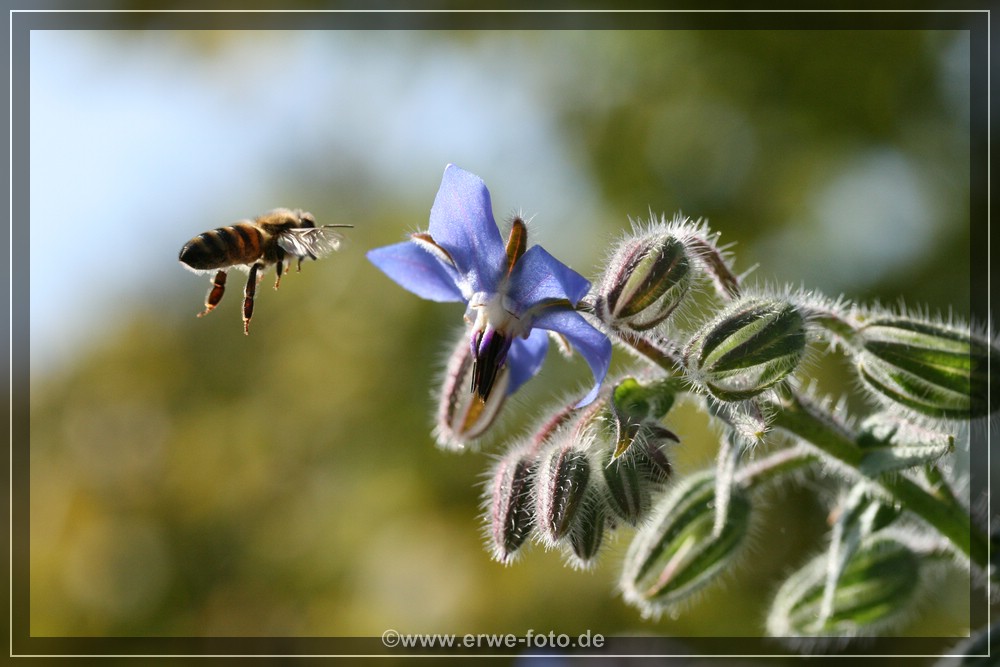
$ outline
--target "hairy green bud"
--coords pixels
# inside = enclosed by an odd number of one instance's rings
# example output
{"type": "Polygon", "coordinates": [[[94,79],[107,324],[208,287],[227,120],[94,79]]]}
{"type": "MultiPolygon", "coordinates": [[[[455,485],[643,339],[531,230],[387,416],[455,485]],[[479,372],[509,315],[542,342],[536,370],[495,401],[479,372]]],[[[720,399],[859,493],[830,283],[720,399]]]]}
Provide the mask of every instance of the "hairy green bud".
{"type": "Polygon", "coordinates": [[[717,398],[724,401],[739,401],[754,397],[781,381],[795,369],[804,355],[806,344],[806,329],[804,317],[795,306],[784,301],[747,298],[733,304],[696,334],[687,345],[684,354],[684,361],[692,379],[717,398]]]}
{"type": "Polygon", "coordinates": [[[751,502],[746,493],[734,488],[722,530],[715,532],[715,477],[710,471],[684,478],[655,508],[650,521],[638,531],[627,553],[622,581],[622,590],[627,601],[638,606],[648,615],[654,615],[683,600],[712,581],[733,562],[745,541],[751,516],[751,502]]]}
{"type": "Polygon", "coordinates": [[[896,317],[873,319],[858,330],[860,350],[856,358],[858,372],[866,387],[879,396],[928,416],[947,419],[966,419],[984,416],[997,409],[1000,400],[1000,392],[994,392],[992,404],[988,401],[989,374],[1000,377],[1000,364],[997,351],[987,342],[971,336],[969,332],[939,324],[896,317]]]}
{"type": "Polygon", "coordinates": [[[607,522],[606,517],[606,510],[604,505],[597,496],[586,498],[578,512],[569,536],[573,564],[579,567],[588,567],[594,560],[602,544],[607,522]]]}
{"type": "Polygon", "coordinates": [[[630,525],[636,525],[648,512],[653,494],[659,491],[672,474],[672,467],[663,446],[668,442],[678,442],[677,437],[663,426],[651,420],[647,420],[639,425],[636,445],[629,450],[629,454],[616,459],[606,454],[602,471],[609,505],[616,515],[630,525]]]}
{"type": "Polygon", "coordinates": [[[608,492],[609,504],[622,519],[628,524],[635,525],[648,507],[650,500],[650,493],[649,484],[638,467],[636,457],[624,457],[611,462],[603,467],[603,475],[608,492]]]}
{"type": "Polygon", "coordinates": [[[828,553],[820,554],[786,580],[777,593],[767,623],[769,635],[784,637],[823,636],[841,637],[874,635],[905,620],[907,611],[919,592],[920,561],[915,553],[895,539],[875,534],[865,539],[844,564],[831,595],[827,593],[829,566],[828,553]]]}
{"type": "Polygon", "coordinates": [[[617,516],[634,526],[649,508],[651,496],[671,474],[671,467],[663,448],[667,441],[677,443],[680,439],[658,421],[673,405],[676,387],[668,381],[658,380],[643,384],[632,378],[625,378],[614,387],[601,420],[595,420],[599,437],[610,440],[611,447],[605,447],[599,457],[608,503],[617,516]]]}
{"type": "Polygon", "coordinates": [[[865,474],[873,477],[885,472],[902,470],[930,463],[955,450],[955,434],[935,430],[924,425],[902,420],[895,415],[884,412],[878,412],[866,418],[860,425],[859,443],[864,450],[864,457],[858,469],[865,474]]]}

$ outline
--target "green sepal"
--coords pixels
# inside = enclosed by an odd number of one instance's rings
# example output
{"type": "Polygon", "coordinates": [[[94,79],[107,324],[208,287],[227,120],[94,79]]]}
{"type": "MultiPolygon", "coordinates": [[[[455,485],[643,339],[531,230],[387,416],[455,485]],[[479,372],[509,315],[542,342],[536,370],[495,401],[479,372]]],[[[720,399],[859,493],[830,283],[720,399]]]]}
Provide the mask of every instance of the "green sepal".
{"type": "Polygon", "coordinates": [[[913,423],[901,421],[897,416],[885,413],[877,413],[867,418],[861,425],[858,441],[865,453],[858,468],[862,473],[873,478],[883,473],[903,470],[928,464],[954,451],[955,439],[953,434],[939,431],[913,423]]]}
{"type": "MultiPolygon", "coordinates": [[[[645,425],[660,419],[667,414],[673,405],[678,387],[674,378],[656,380],[643,385],[634,378],[626,378],[613,388],[609,410],[609,418],[615,444],[611,461],[617,460],[628,451],[638,439],[650,435],[645,425]]],[[[663,435],[675,441],[680,441],[674,434],[661,425],[655,435],[663,435]]]]}

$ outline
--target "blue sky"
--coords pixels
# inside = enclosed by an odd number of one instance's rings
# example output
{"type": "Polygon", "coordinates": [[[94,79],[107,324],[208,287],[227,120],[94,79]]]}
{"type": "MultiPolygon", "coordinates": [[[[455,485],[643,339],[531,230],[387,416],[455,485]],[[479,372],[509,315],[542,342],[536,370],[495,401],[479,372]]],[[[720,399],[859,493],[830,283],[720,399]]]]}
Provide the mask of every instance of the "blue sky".
{"type": "MultiPolygon", "coordinates": [[[[203,41],[181,32],[114,33],[36,30],[31,37],[31,320],[33,374],[61,365],[91,338],[114,326],[133,302],[152,299],[179,284],[199,302],[206,286],[179,268],[175,257],[181,245],[196,233],[285,205],[290,187],[282,167],[314,163],[321,179],[350,181],[362,173],[372,191],[386,193],[385,207],[425,199],[428,210],[445,164],[453,161],[484,176],[491,188],[498,218],[519,207],[548,219],[549,231],[539,228],[538,243],[560,236],[550,222],[570,219],[583,228],[598,214],[545,111],[531,95],[531,62],[515,57],[496,58],[489,41],[471,53],[450,41],[402,31],[372,34],[339,32],[239,32],[203,41]],[[564,196],[545,196],[553,187],[564,196]]],[[[426,224],[426,219],[400,221],[400,235],[426,224]]],[[[582,252],[563,236],[563,255],[582,252]]]]}

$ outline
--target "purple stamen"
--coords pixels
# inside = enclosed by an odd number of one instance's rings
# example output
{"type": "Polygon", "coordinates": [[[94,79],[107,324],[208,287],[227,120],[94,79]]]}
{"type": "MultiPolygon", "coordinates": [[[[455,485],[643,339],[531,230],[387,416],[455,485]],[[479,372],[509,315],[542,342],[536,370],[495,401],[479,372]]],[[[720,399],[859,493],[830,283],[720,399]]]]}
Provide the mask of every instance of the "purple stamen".
{"type": "Polygon", "coordinates": [[[473,334],[472,341],[473,364],[472,383],[472,390],[484,403],[488,398],[498,374],[506,360],[507,353],[513,340],[493,328],[489,328],[484,332],[478,331],[473,334]]]}

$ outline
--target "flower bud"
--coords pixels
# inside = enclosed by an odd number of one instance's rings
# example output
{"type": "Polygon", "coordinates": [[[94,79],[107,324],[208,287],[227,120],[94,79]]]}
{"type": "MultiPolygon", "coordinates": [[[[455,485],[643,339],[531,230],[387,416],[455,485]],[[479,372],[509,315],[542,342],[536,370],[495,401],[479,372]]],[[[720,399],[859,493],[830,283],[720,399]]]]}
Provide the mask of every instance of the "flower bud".
{"type": "Polygon", "coordinates": [[[608,498],[608,504],[620,518],[630,525],[636,525],[649,509],[652,496],[671,475],[671,465],[662,447],[666,441],[678,442],[677,436],[654,420],[648,419],[636,426],[635,446],[630,446],[628,455],[615,458],[615,454],[607,451],[602,471],[608,498]]]}
{"type": "Polygon", "coordinates": [[[620,458],[610,462],[603,467],[603,475],[607,489],[610,507],[629,525],[635,525],[648,507],[650,500],[650,490],[645,477],[641,473],[635,456],[620,458]]]}
{"type": "Polygon", "coordinates": [[[469,389],[474,371],[474,360],[464,333],[449,358],[441,385],[435,432],[436,440],[441,447],[453,450],[463,450],[467,443],[483,435],[494,422],[506,401],[509,382],[509,373],[506,367],[500,369],[493,384],[493,389],[485,401],[469,389]]]}
{"type": "Polygon", "coordinates": [[[543,537],[552,544],[566,536],[573,524],[573,520],[585,496],[590,482],[591,468],[589,459],[585,451],[575,446],[575,440],[563,439],[541,453],[535,482],[536,502],[536,524],[543,537]]]}
{"type": "Polygon", "coordinates": [[[521,447],[512,450],[497,462],[488,489],[489,493],[487,511],[490,546],[497,561],[506,564],[511,562],[515,554],[533,529],[533,511],[531,494],[535,457],[529,453],[529,448],[521,447]]]}
{"type": "Polygon", "coordinates": [[[687,293],[692,283],[692,270],[684,243],[671,233],[661,230],[626,239],[618,247],[611,260],[600,289],[598,314],[603,321],[614,328],[625,328],[639,331],[651,328],[659,324],[669,316],[687,293]]]}
{"type": "Polygon", "coordinates": [[[858,332],[861,350],[856,359],[859,374],[866,387],[880,396],[928,416],[947,419],[966,419],[984,416],[995,410],[1000,402],[1000,392],[994,392],[992,405],[988,403],[989,376],[1000,377],[1000,354],[985,341],[972,337],[969,332],[939,324],[911,320],[899,317],[886,317],[867,322],[858,332]]]}
{"type": "Polygon", "coordinates": [[[916,554],[897,540],[876,534],[865,539],[847,561],[836,582],[831,596],[823,594],[828,582],[829,557],[827,553],[820,554],[786,580],[777,593],[767,621],[768,634],[779,637],[828,636],[838,637],[859,635],[868,636],[883,632],[906,618],[907,611],[919,592],[920,561],[916,554]]]}
{"type": "Polygon", "coordinates": [[[606,510],[604,504],[596,497],[587,497],[578,512],[574,524],[569,534],[570,545],[572,552],[571,562],[577,567],[586,568],[591,564],[596,556],[603,541],[606,525],[606,510]]]}
{"type": "Polygon", "coordinates": [[[735,303],[695,335],[685,349],[684,360],[693,380],[702,385],[715,397],[724,401],[738,401],[752,398],[781,381],[796,368],[804,354],[806,345],[806,330],[805,321],[798,309],[791,304],[783,301],[748,298],[735,303]]]}
{"type": "Polygon", "coordinates": [[[643,426],[645,436],[642,442],[643,447],[637,451],[637,464],[645,477],[654,484],[661,485],[668,481],[672,475],[672,466],[663,448],[670,443],[680,443],[678,436],[660,424],[652,421],[647,421],[643,426]]]}
{"type": "Polygon", "coordinates": [[[646,615],[655,615],[686,598],[709,583],[733,562],[745,540],[749,528],[751,505],[749,498],[741,489],[733,489],[725,521],[720,531],[714,533],[715,513],[715,478],[710,471],[684,478],[656,507],[650,521],[637,532],[627,553],[621,586],[626,600],[640,607],[646,615]]]}

